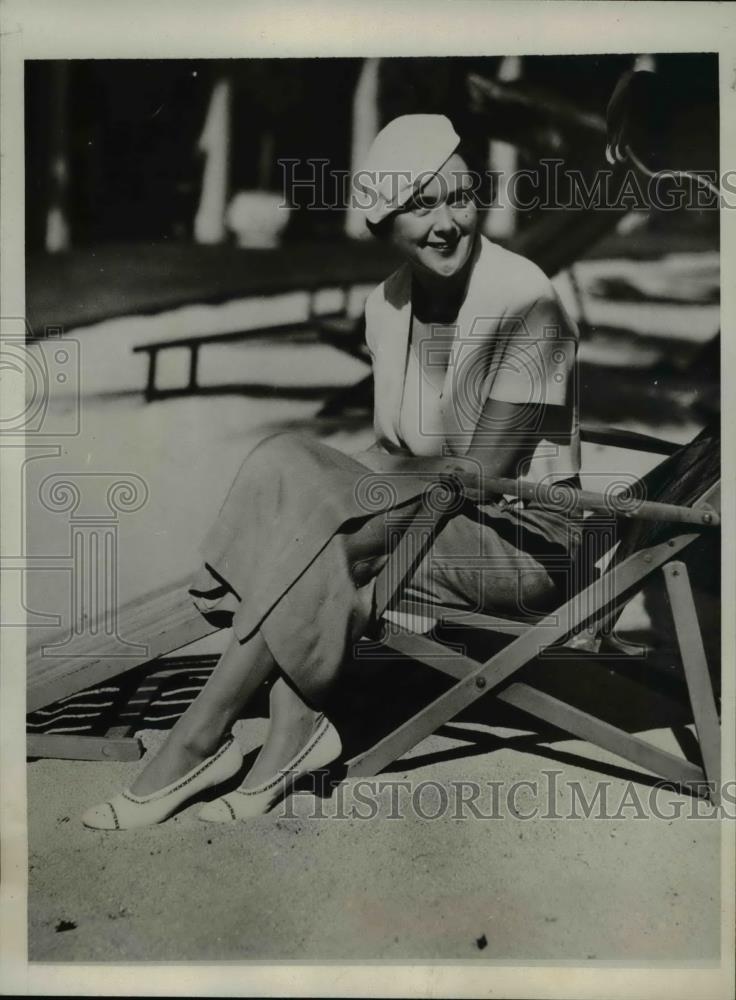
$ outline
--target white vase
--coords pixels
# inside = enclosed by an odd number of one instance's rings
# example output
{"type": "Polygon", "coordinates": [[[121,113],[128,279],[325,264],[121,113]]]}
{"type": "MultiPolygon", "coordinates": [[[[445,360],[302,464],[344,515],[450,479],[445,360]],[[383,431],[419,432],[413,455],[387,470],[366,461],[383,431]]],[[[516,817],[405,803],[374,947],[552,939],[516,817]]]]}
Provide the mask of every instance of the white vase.
{"type": "Polygon", "coordinates": [[[232,199],[227,209],[225,219],[226,224],[236,237],[237,245],[242,248],[273,248],[278,246],[290,216],[290,208],[282,204],[282,195],[265,191],[252,190],[239,192],[232,199]]]}

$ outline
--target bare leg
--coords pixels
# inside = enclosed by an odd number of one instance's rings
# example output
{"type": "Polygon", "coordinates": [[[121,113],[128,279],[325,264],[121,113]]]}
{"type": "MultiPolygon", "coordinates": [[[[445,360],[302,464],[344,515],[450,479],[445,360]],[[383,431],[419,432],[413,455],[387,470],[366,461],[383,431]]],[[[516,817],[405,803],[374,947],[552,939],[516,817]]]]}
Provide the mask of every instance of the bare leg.
{"type": "MultiPolygon", "coordinates": [[[[147,795],[169,784],[187,773],[217,749],[227,728],[234,722],[259,686],[269,678],[278,667],[261,635],[258,631],[245,644],[232,640],[200,694],[175,724],[159,752],[134,781],[130,791],[138,795],[147,795]]],[[[271,699],[272,718],[267,740],[245,782],[245,787],[256,785],[273,776],[307,743],[314,730],[318,716],[284,680],[280,679],[274,686],[271,699]]],[[[377,573],[387,554],[386,514],[371,519],[354,532],[345,536],[350,563],[355,567],[356,583],[362,583],[377,573]]],[[[406,516],[411,516],[415,508],[412,504],[405,509],[406,516]]]]}
{"type": "Polygon", "coordinates": [[[320,713],[305,703],[295,689],[282,677],[275,682],[270,692],[270,724],[267,738],[254,764],[243,783],[242,787],[249,788],[255,787],[274,776],[291,761],[308,742],[314,732],[320,718],[320,713]]]}
{"type": "Polygon", "coordinates": [[[236,719],[261,684],[265,682],[277,667],[262,636],[257,632],[244,644],[233,637],[212,674],[195,700],[174,725],[159,752],[135,779],[130,791],[138,795],[147,795],[169,784],[187,773],[199,763],[215,752],[228,728],[236,719]]]}
{"type": "MultiPolygon", "coordinates": [[[[273,685],[270,696],[270,723],[267,738],[254,764],[243,783],[242,788],[256,788],[278,774],[309,742],[320,722],[321,714],[305,702],[300,695],[285,678],[281,677],[273,685]]],[[[356,584],[361,585],[376,574],[386,559],[388,534],[384,515],[372,519],[353,532],[343,536],[356,584]]],[[[365,599],[370,602],[370,594],[366,588],[365,599]]],[[[370,613],[367,603],[366,616],[370,613]]]]}
{"type": "MultiPolygon", "coordinates": [[[[254,764],[243,783],[243,788],[253,788],[269,780],[288,764],[309,741],[319,723],[320,713],[305,702],[283,676],[273,684],[270,697],[270,723],[267,738],[254,764]]],[[[343,538],[356,583],[360,585],[377,574],[387,555],[389,535],[385,515],[380,515],[364,523],[357,531],[344,534],[343,538]]],[[[417,506],[412,504],[404,513],[407,518],[412,516],[417,506]]],[[[371,596],[366,592],[366,600],[371,596]]]]}

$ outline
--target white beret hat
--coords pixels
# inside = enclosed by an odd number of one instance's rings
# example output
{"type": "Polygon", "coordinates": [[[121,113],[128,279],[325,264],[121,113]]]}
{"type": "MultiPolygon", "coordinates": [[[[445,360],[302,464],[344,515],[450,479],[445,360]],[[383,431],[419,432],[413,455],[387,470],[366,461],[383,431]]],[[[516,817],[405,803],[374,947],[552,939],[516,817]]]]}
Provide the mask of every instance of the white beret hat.
{"type": "Polygon", "coordinates": [[[458,147],[460,139],[448,118],[437,114],[409,114],[392,119],[378,134],[371,145],[362,167],[354,176],[354,183],[359,192],[359,206],[364,210],[369,223],[376,224],[399,209],[418,191],[426,185],[458,147]]]}

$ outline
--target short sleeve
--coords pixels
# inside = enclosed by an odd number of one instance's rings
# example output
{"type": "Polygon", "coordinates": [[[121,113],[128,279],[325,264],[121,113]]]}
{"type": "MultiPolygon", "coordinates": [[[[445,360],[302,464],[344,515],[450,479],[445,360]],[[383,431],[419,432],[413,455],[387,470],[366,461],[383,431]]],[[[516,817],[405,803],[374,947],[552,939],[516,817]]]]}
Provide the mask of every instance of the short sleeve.
{"type": "Polygon", "coordinates": [[[517,316],[506,316],[500,324],[488,375],[487,397],[502,402],[544,405],[564,405],[568,398],[569,382],[576,358],[578,337],[576,328],[552,292],[537,299],[529,309],[517,316]]]}

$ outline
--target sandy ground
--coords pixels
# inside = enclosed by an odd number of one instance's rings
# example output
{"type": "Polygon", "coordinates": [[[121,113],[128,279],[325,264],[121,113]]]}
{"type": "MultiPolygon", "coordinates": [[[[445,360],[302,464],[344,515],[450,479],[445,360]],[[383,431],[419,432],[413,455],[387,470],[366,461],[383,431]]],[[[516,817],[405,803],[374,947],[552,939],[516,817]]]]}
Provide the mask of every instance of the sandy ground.
{"type": "MultiPolygon", "coordinates": [[[[433,763],[413,767],[410,759],[397,771],[382,776],[376,819],[350,818],[355,802],[348,788],[343,801],[317,799],[307,792],[292,797],[291,816],[284,818],[283,809],[248,823],[222,827],[199,822],[194,805],[158,828],[108,835],[83,829],[77,819],[81,811],[130,779],[137,765],[47,761],[30,766],[31,959],[50,961],[435,959],[716,960],[719,946],[719,825],[701,805],[702,819],[686,818],[690,807],[682,797],[665,793],[660,810],[667,816],[678,801],[684,809],[683,819],[634,819],[635,808],[622,809],[620,820],[521,820],[512,814],[503,791],[495,819],[453,818],[457,799],[434,821],[410,814],[390,821],[390,784],[402,780],[438,782],[452,790],[451,781],[545,781],[543,770],[560,772],[559,813],[570,799],[565,782],[578,780],[590,798],[596,776],[586,764],[606,757],[574,741],[556,744],[551,759],[510,747],[474,756],[466,753],[466,742],[433,736],[415,752],[433,763]],[[448,755],[460,745],[461,757],[448,755]]],[[[521,788],[515,804],[519,813],[550,809],[546,797],[521,788]]],[[[622,771],[610,774],[610,815],[618,810],[626,787],[622,771]]],[[[428,785],[419,807],[427,816],[440,811],[439,793],[428,785]]],[[[493,815],[490,792],[480,800],[483,815],[493,815]]],[[[258,723],[248,727],[246,744],[257,741],[258,723]]],[[[520,734],[496,728],[493,735],[512,739],[520,734]]],[[[650,791],[644,782],[636,786],[644,804],[650,791]]],[[[408,796],[396,786],[400,810],[408,796]]]]}
{"type": "MultiPolygon", "coordinates": [[[[577,741],[543,742],[526,729],[476,721],[432,737],[381,778],[376,818],[351,817],[354,786],[323,800],[304,792],[292,798],[294,817],[277,811],[256,821],[225,828],[200,823],[194,806],[156,829],[107,835],[85,830],[78,821],[82,810],[130,781],[139,765],[42,760],[29,764],[30,958],[37,961],[456,959],[716,960],[719,946],[719,827],[704,804],[698,822],[686,817],[694,800],[669,792],[661,800],[684,811],[679,819],[631,819],[632,808],[612,820],[523,820],[502,806],[500,819],[454,818],[452,806],[434,821],[412,814],[390,821],[386,790],[396,779],[437,782],[450,790],[458,779],[506,782],[543,779],[543,770],[558,769],[561,782],[579,781],[589,798],[597,780],[607,780],[612,801],[618,805],[631,777],[645,804],[652,782],[605,754],[577,741]],[[309,816],[319,806],[325,817],[309,816]]],[[[358,450],[372,440],[368,424],[348,428],[321,423],[313,418],[328,385],[342,386],[363,376],[364,366],[324,345],[270,342],[219,348],[203,354],[201,381],[206,384],[234,380],[279,386],[275,394],[233,393],[142,404],[143,362],[129,348],[161,333],[143,320],[124,320],[79,332],[82,432],[69,438],[60,457],[40,459],[28,466],[30,495],[50,473],[132,473],[146,482],[149,497],[141,509],[118,519],[120,601],[192,571],[197,545],[213,518],[236,469],[253,443],[269,430],[297,428],[347,450],[358,450]]],[[[703,341],[714,329],[711,305],[694,312],[663,305],[646,321],[650,336],[662,330],[703,341]]],[[[68,515],[37,507],[31,523],[30,554],[44,558],[68,553],[68,515]]],[[[70,594],[61,576],[41,567],[29,574],[29,607],[68,619],[70,594]]],[[[632,454],[588,446],[583,457],[594,488],[623,471],[642,472],[654,459],[633,462],[632,454]]],[[[658,432],[682,441],[691,437],[698,424],[664,416],[658,432]]],[[[266,722],[257,718],[240,724],[238,734],[246,750],[257,746],[266,722]]],[[[60,418],[76,406],[77,390],[68,386],[51,403],[60,418]]],[[[616,323],[634,328],[640,304],[618,308],[616,323]]],[[[669,728],[647,733],[654,742],[678,752],[669,728]]],[[[183,359],[172,358],[165,376],[174,384],[184,376],[183,359]]],[[[520,789],[516,805],[522,813],[533,803],[530,789],[520,789]]],[[[615,346],[586,347],[606,362],[615,346]]],[[[222,635],[194,649],[218,648],[222,635]]],[[[632,625],[641,624],[641,608],[630,611],[632,625]]],[[[590,299],[589,309],[610,307],[590,299]]],[[[173,333],[182,324],[169,316],[173,333]]],[[[570,800],[566,784],[559,801],[570,800]]]]}

